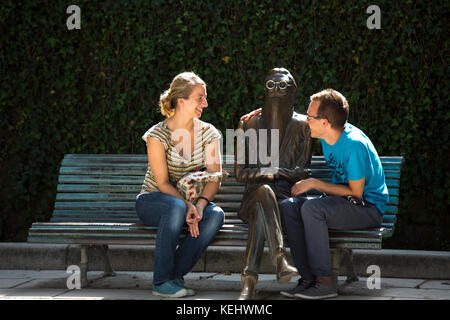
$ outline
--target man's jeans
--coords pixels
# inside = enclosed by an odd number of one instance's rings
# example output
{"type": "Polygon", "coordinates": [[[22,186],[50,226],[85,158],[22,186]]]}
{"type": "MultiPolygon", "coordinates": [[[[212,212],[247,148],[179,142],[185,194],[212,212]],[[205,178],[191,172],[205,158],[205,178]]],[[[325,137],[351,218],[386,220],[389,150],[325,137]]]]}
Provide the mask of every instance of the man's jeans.
{"type": "Polygon", "coordinates": [[[213,203],[209,203],[204,210],[202,219],[199,223],[199,236],[195,238],[188,234],[181,244],[177,247],[182,227],[185,222],[187,209],[185,203],[179,198],[159,192],[153,192],[139,195],[136,201],[136,211],[139,218],[143,224],[158,227],[154,258],[155,259],[154,270],[153,284],[158,285],[173,279],[181,278],[191,270],[223,224],[224,218],[224,211],[213,203]]]}
{"type": "Polygon", "coordinates": [[[380,227],[382,220],[382,213],[373,205],[366,203],[366,207],[352,203],[344,197],[336,196],[328,196],[321,198],[308,200],[303,197],[300,196],[283,200],[280,204],[280,211],[284,229],[287,235],[292,257],[295,264],[301,276],[306,279],[313,279],[318,276],[331,276],[332,272],[329,242],[328,229],[342,230],[349,229],[361,229],[375,227],[380,227]]]}

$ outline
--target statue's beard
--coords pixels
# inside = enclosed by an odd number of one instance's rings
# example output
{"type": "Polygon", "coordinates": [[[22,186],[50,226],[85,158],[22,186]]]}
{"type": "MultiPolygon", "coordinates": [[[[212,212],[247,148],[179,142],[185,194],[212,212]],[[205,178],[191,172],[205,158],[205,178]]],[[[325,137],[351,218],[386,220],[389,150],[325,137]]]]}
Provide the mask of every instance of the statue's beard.
{"type": "Polygon", "coordinates": [[[276,111],[284,114],[287,110],[292,108],[292,104],[290,103],[290,99],[291,100],[289,96],[273,96],[265,98],[264,107],[272,112],[276,111]]]}
{"type": "Polygon", "coordinates": [[[263,117],[265,125],[269,128],[282,128],[286,127],[293,113],[293,108],[290,102],[290,98],[287,94],[286,96],[274,96],[266,97],[263,110],[263,117]]]}

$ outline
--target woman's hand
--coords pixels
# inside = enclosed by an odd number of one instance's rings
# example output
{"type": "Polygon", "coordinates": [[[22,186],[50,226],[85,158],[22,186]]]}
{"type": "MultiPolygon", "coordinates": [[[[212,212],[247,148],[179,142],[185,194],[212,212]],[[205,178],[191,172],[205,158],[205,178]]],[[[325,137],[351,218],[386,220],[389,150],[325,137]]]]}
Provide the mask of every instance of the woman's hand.
{"type": "Polygon", "coordinates": [[[250,119],[251,118],[255,116],[260,114],[262,112],[262,108],[258,108],[260,109],[257,109],[245,115],[240,118],[241,121],[250,119]]]}
{"type": "Polygon", "coordinates": [[[199,214],[196,206],[189,202],[186,203],[187,207],[186,220],[185,220],[188,225],[189,229],[189,231],[192,237],[196,238],[199,234],[198,222],[201,220],[201,216],[199,214]]]}
{"type": "Polygon", "coordinates": [[[198,215],[198,222],[200,222],[203,216],[203,212],[204,208],[203,205],[197,203],[196,206],[197,211],[198,215]]]}

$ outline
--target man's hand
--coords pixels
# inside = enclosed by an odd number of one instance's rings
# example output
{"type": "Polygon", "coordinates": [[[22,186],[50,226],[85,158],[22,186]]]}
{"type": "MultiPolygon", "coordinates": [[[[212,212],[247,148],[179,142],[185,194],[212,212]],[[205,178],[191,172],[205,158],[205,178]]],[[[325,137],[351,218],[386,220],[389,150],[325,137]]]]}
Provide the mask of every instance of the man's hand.
{"type": "Polygon", "coordinates": [[[298,196],[298,195],[306,192],[310,190],[315,188],[315,184],[316,180],[315,178],[309,178],[307,179],[298,181],[298,182],[294,184],[294,185],[291,189],[291,196],[294,197],[298,196]]]}
{"type": "Polygon", "coordinates": [[[257,109],[245,115],[240,118],[241,121],[250,119],[251,118],[258,115],[262,112],[262,108],[258,108],[260,109],[257,109]]]}
{"type": "Polygon", "coordinates": [[[348,180],[349,185],[335,184],[323,181],[313,178],[307,178],[309,179],[302,180],[296,183],[291,189],[291,195],[296,196],[302,193],[304,193],[312,189],[322,192],[326,193],[327,195],[342,196],[353,196],[359,198],[363,198],[363,193],[365,182],[365,178],[358,180],[348,180]]]}

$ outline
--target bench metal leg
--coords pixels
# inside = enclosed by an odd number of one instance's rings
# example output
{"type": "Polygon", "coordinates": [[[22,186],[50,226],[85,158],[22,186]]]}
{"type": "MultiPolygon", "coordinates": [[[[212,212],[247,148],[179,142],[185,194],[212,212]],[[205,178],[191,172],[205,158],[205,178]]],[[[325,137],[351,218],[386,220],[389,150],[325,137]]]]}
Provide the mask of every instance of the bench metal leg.
{"type": "Polygon", "coordinates": [[[334,248],[330,250],[331,252],[332,272],[332,278],[333,284],[337,289],[338,287],[338,278],[341,260],[342,260],[342,249],[340,248],[334,248]]]}
{"type": "Polygon", "coordinates": [[[346,283],[348,284],[352,282],[358,281],[358,277],[356,275],[353,262],[353,253],[351,249],[343,249],[343,258],[346,265],[347,276],[346,283]]]}
{"type": "Polygon", "coordinates": [[[111,265],[110,259],[109,256],[109,249],[108,245],[100,245],[95,247],[100,250],[102,254],[104,261],[104,272],[103,276],[115,276],[116,274],[111,265]]]}
{"type": "Polygon", "coordinates": [[[331,248],[332,270],[332,278],[333,284],[338,291],[344,288],[349,284],[355,281],[358,281],[354,268],[352,250],[347,248],[331,248]],[[341,286],[338,285],[338,277],[340,269],[341,262],[346,264],[346,268],[347,278],[345,283],[341,286]]]}
{"type": "Polygon", "coordinates": [[[80,271],[80,275],[81,287],[87,287],[89,283],[87,277],[87,273],[89,269],[88,250],[92,247],[97,249],[101,251],[104,261],[105,265],[104,266],[104,272],[103,276],[115,276],[116,274],[112,268],[109,257],[109,250],[108,245],[79,245],[81,254],[80,271]]]}
{"type": "Polygon", "coordinates": [[[88,286],[87,274],[88,268],[88,246],[86,245],[82,245],[80,246],[81,258],[80,268],[81,286],[82,288],[88,286]]]}

